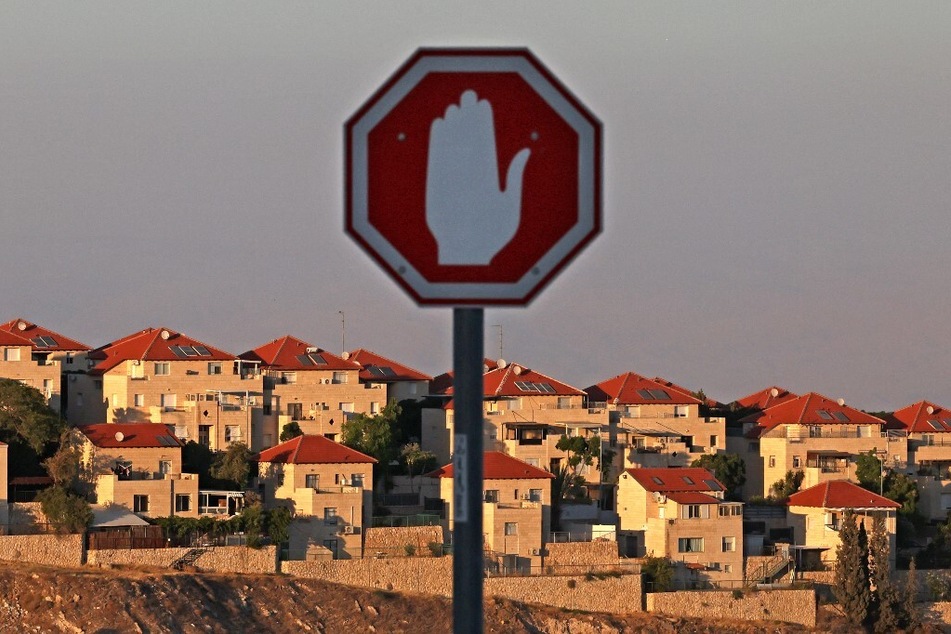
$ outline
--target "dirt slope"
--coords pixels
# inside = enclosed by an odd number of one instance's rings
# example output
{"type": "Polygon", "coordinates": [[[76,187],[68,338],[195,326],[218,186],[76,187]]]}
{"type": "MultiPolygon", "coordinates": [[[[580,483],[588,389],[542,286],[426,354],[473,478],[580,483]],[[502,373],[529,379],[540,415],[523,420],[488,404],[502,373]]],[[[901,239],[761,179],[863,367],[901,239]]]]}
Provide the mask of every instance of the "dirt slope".
{"type": "MultiPolygon", "coordinates": [[[[0,563],[0,632],[145,633],[209,632],[213,633],[268,632],[295,634],[314,632],[357,634],[364,632],[404,632],[441,634],[451,631],[452,612],[450,603],[443,599],[345,587],[320,581],[276,576],[232,576],[180,573],[142,569],[104,570],[65,570],[0,563]]],[[[570,612],[544,606],[531,606],[504,600],[488,599],[485,603],[485,632],[574,634],[646,632],[688,634],[703,632],[802,632],[807,630],[789,624],[700,621],[645,615],[628,617],[570,612]]]]}

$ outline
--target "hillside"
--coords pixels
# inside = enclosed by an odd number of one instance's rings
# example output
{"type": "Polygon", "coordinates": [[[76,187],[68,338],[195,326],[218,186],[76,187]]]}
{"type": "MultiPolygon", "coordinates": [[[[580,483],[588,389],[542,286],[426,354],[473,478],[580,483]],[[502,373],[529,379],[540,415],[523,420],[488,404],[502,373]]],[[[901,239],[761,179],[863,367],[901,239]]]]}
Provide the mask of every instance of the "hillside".
{"type": "MultiPolygon", "coordinates": [[[[167,572],[158,569],[68,570],[4,563],[0,569],[0,632],[63,632],[80,634],[208,632],[215,633],[252,632],[299,633],[304,632],[411,632],[440,634],[451,631],[451,603],[442,599],[352,588],[314,580],[274,576],[232,576],[167,572]]],[[[488,599],[485,604],[485,631],[499,633],[622,633],[647,632],[688,634],[703,632],[803,632],[807,630],[786,624],[697,621],[639,614],[629,617],[571,612],[543,606],[531,606],[504,600],[488,599]]]]}

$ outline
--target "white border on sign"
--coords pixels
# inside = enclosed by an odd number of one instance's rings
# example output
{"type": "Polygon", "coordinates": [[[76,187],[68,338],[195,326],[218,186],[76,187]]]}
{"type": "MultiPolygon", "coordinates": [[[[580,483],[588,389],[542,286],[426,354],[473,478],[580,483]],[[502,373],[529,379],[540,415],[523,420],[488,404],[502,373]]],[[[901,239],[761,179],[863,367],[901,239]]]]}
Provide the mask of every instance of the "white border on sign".
{"type": "Polygon", "coordinates": [[[422,57],[376,102],[352,128],[351,181],[351,221],[353,228],[392,269],[423,299],[434,300],[498,301],[523,299],[545,278],[562,263],[595,227],[597,190],[595,170],[597,163],[596,148],[597,130],[529,60],[521,56],[475,55],[470,56],[436,55],[422,57]],[[516,72],[577,132],[579,139],[578,168],[578,221],[522,278],[512,283],[431,282],[425,279],[369,221],[368,190],[368,153],[367,140],[370,132],[429,72],[516,72]]]}

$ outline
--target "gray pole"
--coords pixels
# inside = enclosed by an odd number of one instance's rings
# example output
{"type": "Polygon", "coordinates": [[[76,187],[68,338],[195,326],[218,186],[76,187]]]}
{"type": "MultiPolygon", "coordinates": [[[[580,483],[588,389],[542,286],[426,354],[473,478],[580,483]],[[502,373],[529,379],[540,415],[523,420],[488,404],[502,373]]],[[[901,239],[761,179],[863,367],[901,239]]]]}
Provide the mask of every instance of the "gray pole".
{"type": "Polygon", "coordinates": [[[453,312],[453,339],[455,427],[453,460],[454,478],[453,484],[454,544],[453,583],[453,630],[454,634],[483,633],[483,527],[482,504],[483,470],[483,398],[484,310],[480,308],[455,308],[453,312]]]}

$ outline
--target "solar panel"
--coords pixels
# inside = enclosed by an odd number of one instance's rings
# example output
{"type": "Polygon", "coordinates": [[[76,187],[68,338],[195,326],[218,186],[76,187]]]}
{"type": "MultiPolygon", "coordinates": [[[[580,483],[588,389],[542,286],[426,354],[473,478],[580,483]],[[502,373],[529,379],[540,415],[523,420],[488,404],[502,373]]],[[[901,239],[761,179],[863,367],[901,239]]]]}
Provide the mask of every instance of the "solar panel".
{"type": "Polygon", "coordinates": [[[848,416],[843,412],[839,411],[835,411],[837,412],[833,412],[833,416],[840,421],[847,422],[850,420],[848,416]]]}
{"type": "Polygon", "coordinates": [[[932,428],[937,431],[942,431],[946,430],[944,428],[938,420],[929,420],[927,421],[932,428]]]}
{"type": "Polygon", "coordinates": [[[308,358],[312,361],[314,365],[327,365],[327,361],[320,354],[316,353],[308,353],[308,358]]]}
{"type": "Polygon", "coordinates": [[[305,354],[295,356],[297,360],[301,365],[306,366],[313,365],[313,362],[309,356],[305,354]]]}
{"type": "Polygon", "coordinates": [[[708,486],[710,490],[715,491],[720,491],[724,490],[716,480],[703,480],[704,484],[708,486]]]}
{"type": "Polygon", "coordinates": [[[684,481],[684,482],[690,485],[691,485],[695,484],[694,480],[688,476],[681,476],[684,481]]]}
{"type": "Polygon", "coordinates": [[[194,346],[193,349],[199,356],[211,356],[210,351],[206,347],[202,346],[194,346]]]}
{"type": "Polygon", "coordinates": [[[39,337],[32,338],[31,341],[36,347],[41,348],[45,348],[54,347],[57,345],[56,340],[49,336],[37,336],[39,337]]]}
{"type": "Polygon", "coordinates": [[[817,413],[819,417],[825,420],[833,420],[833,419],[829,412],[825,410],[817,410],[817,413]]]}
{"type": "Polygon", "coordinates": [[[539,390],[548,393],[555,393],[555,389],[548,383],[535,384],[541,389],[539,390]]]}
{"type": "Polygon", "coordinates": [[[516,381],[515,384],[520,390],[528,392],[537,391],[533,383],[529,382],[521,381],[516,381]]]}
{"type": "Polygon", "coordinates": [[[649,392],[655,400],[670,400],[669,394],[664,390],[656,389],[648,390],[649,392]]]}
{"type": "Polygon", "coordinates": [[[645,399],[650,400],[654,400],[655,398],[649,390],[645,389],[638,389],[636,391],[638,395],[645,399]]]}
{"type": "Polygon", "coordinates": [[[384,375],[384,376],[389,377],[393,377],[397,376],[396,372],[390,367],[386,366],[381,368],[380,368],[384,375]]]}
{"type": "Polygon", "coordinates": [[[659,477],[657,476],[653,476],[652,479],[656,484],[662,485],[664,484],[663,480],[659,477]]]}

